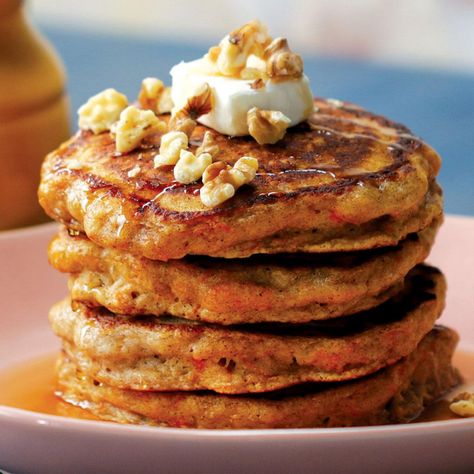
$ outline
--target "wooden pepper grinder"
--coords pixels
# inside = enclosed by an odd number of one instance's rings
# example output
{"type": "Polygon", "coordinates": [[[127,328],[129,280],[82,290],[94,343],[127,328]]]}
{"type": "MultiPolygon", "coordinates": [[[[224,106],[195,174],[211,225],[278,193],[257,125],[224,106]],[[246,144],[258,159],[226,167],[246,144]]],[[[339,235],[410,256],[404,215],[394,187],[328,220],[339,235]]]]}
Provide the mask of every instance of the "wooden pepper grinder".
{"type": "Polygon", "coordinates": [[[65,75],[59,59],[51,47],[28,23],[25,17],[23,0],[0,0],[0,230],[35,224],[48,220],[37,203],[37,192],[41,163],[45,155],[56,147],[70,135],[69,120],[69,104],[65,89],[65,75]]]}

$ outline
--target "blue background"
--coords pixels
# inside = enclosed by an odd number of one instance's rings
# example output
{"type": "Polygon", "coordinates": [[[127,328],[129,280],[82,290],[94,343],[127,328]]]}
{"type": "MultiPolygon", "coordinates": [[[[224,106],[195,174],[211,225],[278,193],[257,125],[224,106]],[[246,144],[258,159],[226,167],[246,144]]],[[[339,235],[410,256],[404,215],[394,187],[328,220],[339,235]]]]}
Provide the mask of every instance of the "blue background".
{"type": "MultiPolygon", "coordinates": [[[[342,99],[356,103],[372,111],[403,123],[437,150],[443,159],[443,164],[439,179],[445,193],[445,208],[448,213],[474,215],[474,75],[423,69],[395,67],[350,60],[304,56],[305,72],[310,77],[314,95],[342,99]]],[[[130,98],[136,97],[142,78],[150,76],[158,77],[169,84],[169,69],[180,60],[196,59],[205,53],[210,45],[144,40],[87,34],[48,28],[41,28],[59,52],[65,64],[69,79],[68,85],[72,104],[73,125],[77,122],[75,110],[92,95],[108,87],[113,87],[124,93],[130,98]]]]}

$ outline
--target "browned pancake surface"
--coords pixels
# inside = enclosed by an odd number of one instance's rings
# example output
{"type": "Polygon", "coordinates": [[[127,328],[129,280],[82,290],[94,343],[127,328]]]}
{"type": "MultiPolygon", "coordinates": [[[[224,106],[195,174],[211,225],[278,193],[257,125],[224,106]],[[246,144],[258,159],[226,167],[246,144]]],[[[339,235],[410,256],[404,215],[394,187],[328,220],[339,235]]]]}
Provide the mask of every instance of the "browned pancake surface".
{"type": "MultiPolygon", "coordinates": [[[[394,244],[409,233],[419,231],[441,214],[440,193],[433,180],[439,169],[439,156],[403,126],[349,104],[342,107],[318,98],[315,102],[317,109],[308,121],[289,130],[284,139],[275,145],[260,146],[250,137],[232,138],[215,133],[221,152],[217,158],[231,164],[245,154],[259,159],[259,172],[251,184],[240,189],[234,198],[213,209],[205,208],[198,197],[201,184],[182,185],[173,181],[171,167],[153,168],[153,156],[158,152],[158,144],[150,144],[123,156],[116,156],[112,134],[81,132],[46,158],[39,193],[41,203],[50,216],[76,230],[84,230],[91,239],[102,245],[126,249],[153,259],[180,258],[188,253],[228,257],[240,257],[258,253],[309,251],[313,252],[347,250],[394,244]],[[127,173],[138,164],[143,172],[135,178],[128,178],[127,173]]],[[[192,136],[192,149],[202,141],[205,127],[199,125],[192,136]]]]}

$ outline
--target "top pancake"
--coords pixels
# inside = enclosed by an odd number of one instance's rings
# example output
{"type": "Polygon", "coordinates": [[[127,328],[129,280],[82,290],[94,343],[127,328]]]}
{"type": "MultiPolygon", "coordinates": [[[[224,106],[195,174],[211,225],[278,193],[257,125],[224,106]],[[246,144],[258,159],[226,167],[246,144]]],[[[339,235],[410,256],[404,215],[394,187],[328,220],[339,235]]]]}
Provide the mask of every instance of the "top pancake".
{"type": "MultiPolygon", "coordinates": [[[[159,143],[148,143],[126,155],[116,154],[112,135],[108,132],[97,135],[87,132],[79,133],[45,159],[39,193],[40,202],[49,215],[72,229],[85,232],[90,239],[103,246],[124,249],[148,258],[163,260],[197,254],[231,258],[248,256],[257,253],[346,251],[393,245],[410,233],[423,229],[442,213],[441,193],[434,180],[441,164],[438,155],[405,127],[350,104],[316,98],[315,111],[308,121],[289,129],[284,139],[274,145],[258,145],[252,137],[228,137],[212,131],[220,148],[217,159],[232,164],[243,155],[256,157],[259,162],[259,171],[251,184],[239,189],[233,198],[214,208],[206,208],[199,199],[200,183],[183,185],[173,181],[173,167],[153,168],[153,157],[158,151],[159,143]],[[142,171],[136,178],[129,178],[126,173],[138,164],[142,171]]],[[[191,151],[201,143],[206,127],[198,126],[191,139],[191,151]]]]}

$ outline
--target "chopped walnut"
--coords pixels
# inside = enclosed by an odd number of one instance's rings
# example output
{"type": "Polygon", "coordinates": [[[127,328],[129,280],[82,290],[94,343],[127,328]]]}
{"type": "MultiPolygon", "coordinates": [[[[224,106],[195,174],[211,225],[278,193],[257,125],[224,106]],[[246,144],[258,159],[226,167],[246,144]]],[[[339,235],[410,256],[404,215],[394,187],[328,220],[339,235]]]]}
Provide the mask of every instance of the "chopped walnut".
{"type": "Polygon", "coordinates": [[[247,116],[247,122],[249,129],[249,133],[260,145],[267,144],[273,144],[282,139],[285,134],[287,129],[291,122],[291,120],[282,113],[278,111],[261,110],[255,107],[248,111],[247,116]]]}
{"type": "Polygon", "coordinates": [[[159,152],[154,158],[154,164],[155,168],[164,165],[173,165],[177,163],[180,157],[180,152],[188,147],[188,137],[183,131],[172,131],[165,134],[161,137],[161,142],[159,152]]]}
{"type": "Polygon", "coordinates": [[[224,162],[223,161],[219,161],[214,163],[207,167],[203,174],[202,179],[202,180],[204,184],[210,181],[215,179],[219,175],[221,171],[225,170],[229,170],[232,168],[224,162]]]}
{"type": "Polygon", "coordinates": [[[214,207],[220,204],[233,197],[235,193],[235,188],[229,183],[222,182],[216,179],[209,182],[204,185],[200,190],[200,196],[201,200],[206,207],[214,207]]]}
{"type": "Polygon", "coordinates": [[[231,167],[223,162],[218,162],[214,163],[207,168],[203,175],[203,181],[204,185],[200,191],[201,202],[208,207],[214,207],[231,198],[239,187],[252,181],[255,177],[258,166],[258,161],[252,157],[242,157],[231,167]]]}
{"type": "Polygon", "coordinates": [[[138,101],[141,107],[145,109],[149,109],[158,114],[162,114],[169,113],[173,107],[173,102],[171,99],[171,87],[166,87],[161,80],[154,77],[148,77],[142,80],[142,86],[138,95],[138,101]]]}
{"type": "Polygon", "coordinates": [[[143,108],[150,109],[156,111],[157,102],[163,91],[165,87],[163,82],[159,79],[152,77],[148,77],[142,80],[141,88],[138,96],[138,100],[140,104],[143,108]]]}
{"type": "Polygon", "coordinates": [[[130,151],[139,146],[143,139],[152,134],[165,132],[167,127],[165,123],[156,117],[156,115],[150,110],[140,110],[133,106],[129,106],[121,112],[119,120],[114,127],[116,150],[121,153],[125,153],[130,151]]]}
{"type": "Polygon", "coordinates": [[[179,110],[173,113],[173,116],[178,118],[185,117],[195,120],[202,115],[209,113],[213,107],[213,93],[208,83],[202,83],[197,89],[192,96],[187,99],[186,105],[179,110]]]}
{"type": "Polygon", "coordinates": [[[452,401],[449,407],[451,411],[460,416],[465,417],[474,417],[474,393],[464,392],[456,396],[452,401]]]}
{"type": "Polygon", "coordinates": [[[196,155],[203,153],[208,153],[212,156],[213,160],[219,152],[219,148],[215,141],[214,135],[210,131],[206,131],[204,135],[202,143],[196,150],[196,155]]]}
{"type": "Polygon", "coordinates": [[[181,150],[179,159],[174,168],[174,176],[177,181],[184,184],[189,184],[201,178],[205,170],[212,162],[212,156],[208,153],[203,153],[197,156],[191,152],[186,150],[181,150]]]}
{"type": "Polygon", "coordinates": [[[171,118],[169,125],[170,130],[180,131],[186,134],[190,139],[197,124],[195,120],[187,117],[182,117],[180,118],[176,116],[171,118]]]}
{"type": "Polygon", "coordinates": [[[148,77],[143,80],[140,92],[138,98],[139,103],[142,108],[152,110],[158,114],[169,113],[173,107],[171,97],[171,87],[165,87],[162,81],[156,78],[148,77]]]}
{"type": "Polygon", "coordinates": [[[190,138],[196,126],[196,119],[210,112],[213,106],[213,97],[212,90],[208,83],[203,83],[196,91],[192,97],[188,98],[185,106],[178,110],[173,112],[169,124],[169,129],[183,131],[190,138]]]}
{"type": "Polygon", "coordinates": [[[173,102],[171,96],[172,87],[165,87],[159,99],[157,109],[157,113],[160,114],[170,113],[173,107],[173,102]]]}
{"type": "Polygon", "coordinates": [[[236,189],[243,185],[248,183],[252,181],[255,177],[258,167],[258,160],[252,157],[245,156],[236,161],[233,167],[229,172],[232,177],[232,183],[236,189]]]}
{"type": "Polygon", "coordinates": [[[216,63],[219,72],[224,75],[229,76],[238,76],[241,70],[246,67],[247,58],[252,54],[261,56],[266,46],[270,43],[271,39],[265,27],[259,21],[252,21],[233,31],[221,41],[218,47],[214,47],[210,49],[207,56],[210,61],[216,63]]]}
{"type": "Polygon", "coordinates": [[[272,40],[265,27],[259,21],[252,21],[231,32],[216,46],[211,47],[206,56],[212,74],[221,74],[225,76],[238,77],[248,80],[264,79],[282,77],[290,77],[297,78],[303,75],[303,62],[301,56],[291,51],[285,38],[278,38],[272,40]]]}
{"type": "Polygon", "coordinates": [[[79,121],[79,125],[80,129],[89,130],[96,134],[109,130],[114,123],[118,120],[121,112],[127,107],[128,103],[127,97],[114,89],[109,88],[92,97],[83,105],[78,109],[79,121]]]}
{"type": "Polygon", "coordinates": [[[266,71],[269,77],[300,77],[303,73],[303,62],[301,56],[291,51],[285,38],[276,38],[265,50],[263,57],[266,61],[266,71]]]}

